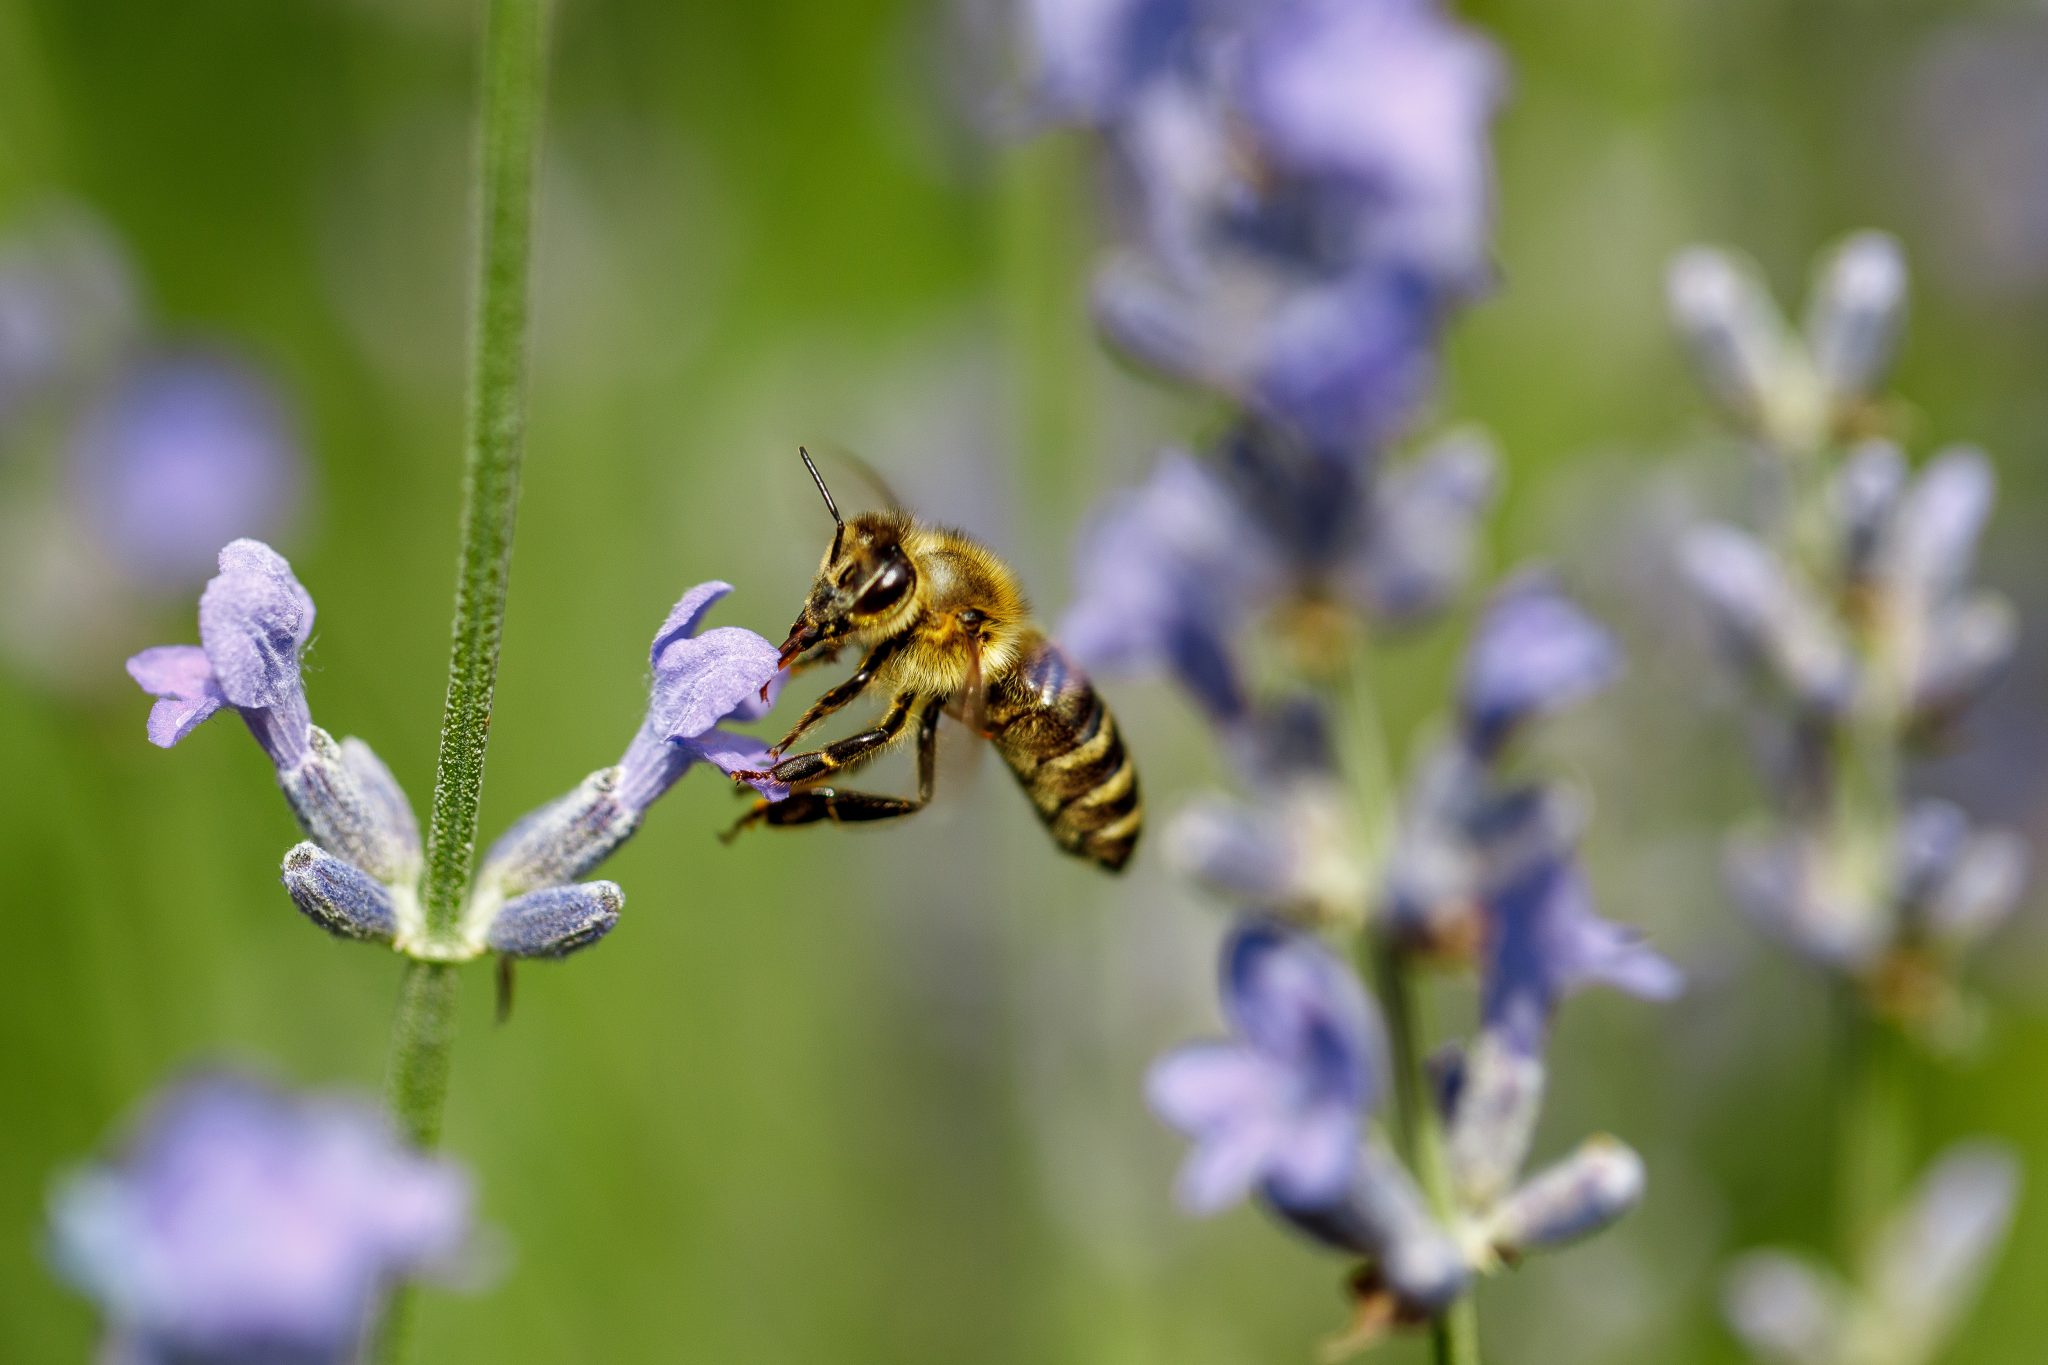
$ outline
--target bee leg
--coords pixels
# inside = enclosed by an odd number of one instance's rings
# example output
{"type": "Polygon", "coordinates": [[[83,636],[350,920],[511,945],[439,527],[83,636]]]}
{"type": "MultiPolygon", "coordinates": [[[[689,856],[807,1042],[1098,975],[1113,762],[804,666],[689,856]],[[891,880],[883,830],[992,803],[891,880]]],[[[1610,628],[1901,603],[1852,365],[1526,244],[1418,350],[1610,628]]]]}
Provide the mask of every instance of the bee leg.
{"type": "Polygon", "coordinates": [[[774,752],[779,755],[791,748],[799,738],[821,721],[857,698],[872,680],[880,665],[901,648],[901,637],[895,637],[876,646],[852,675],[820,696],[805,712],[793,728],[775,745],[774,752]]]}
{"type": "Polygon", "coordinates": [[[879,723],[874,727],[816,749],[784,758],[765,770],[735,770],[730,774],[735,781],[747,782],[765,779],[787,786],[797,786],[816,781],[833,772],[854,768],[872,759],[901,734],[916,694],[906,693],[897,697],[879,723]]]}
{"type": "Polygon", "coordinates": [[[820,787],[795,791],[779,802],[759,802],[721,837],[728,842],[743,829],[755,823],[784,827],[827,821],[834,823],[859,823],[903,817],[922,809],[932,798],[936,768],[936,734],[943,701],[929,701],[921,714],[918,735],[918,795],[913,799],[820,787]]]}

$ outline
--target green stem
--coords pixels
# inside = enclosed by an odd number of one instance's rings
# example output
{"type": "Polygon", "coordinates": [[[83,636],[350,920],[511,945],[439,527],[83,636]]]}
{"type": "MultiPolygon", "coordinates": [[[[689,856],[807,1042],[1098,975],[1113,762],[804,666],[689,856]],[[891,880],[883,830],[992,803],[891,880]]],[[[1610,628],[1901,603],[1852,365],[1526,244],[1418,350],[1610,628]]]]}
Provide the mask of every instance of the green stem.
{"type": "Polygon", "coordinates": [[[468,886],[510,565],[524,428],[530,255],[543,51],[542,0],[486,0],[480,148],[481,245],[472,334],[472,364],[460,549],[449,678],[427,842],[425,913],[430,938],[452,933],[468,886]]]}
{"type": "MultiPolygon", "coordinates": [[[[428,949],[448,945],[470,886],[478,809],[509,576],[525,418],[531,244],[544,59],[544,0],[485,0],[479,150],[480,247],[472,331],[472,357],[458,569],[448,684],[426,847],[424,903],[428,949]]],[[[432,1148],[439,1138],[448,1087],[459,980],[450,964],[418,960],[406,963],[395,1020],[386,1097],[403,1130],[420,1148],[432,1148]]],[[[402,1287],[393,1297],[376,1344],[376,1359],[388,1362],[402,1358],[410,1315],[409,1299],[402,1287]]]]}
{"type": "MultiPolygon", "coordinates": [[[[1395,1080],[1394,1125],[1397,1147],[1414,1172],[1438,1220],[1448,1226],[1455,1215],[1452,1176],[1442,1130],[1425,1075],[1411,961],[1397,946],[1368,934],[1366,941],[1369,964],[1386,1022],[1389,1050],[1395,1080]]],[[[1454,1301],[1431,1324],[1433,1356],[1438,1365],[1478,1365],[1481,1358],[1476,1292],[1473,1288],[1454,1301]]]]}
{"type": "Polygon", "coordinates": [[[995,244],[1019,468],[1034,472],[1033,486],[1045,489],[1064,487],[1086,463],[1090,404],[1088,389],[1089,349],[1074,342],[1087,325],[1081,278],[1087,253],[1085,197],[1079,189],[1085,147],[1074,138],[1046,134],[1013,149],[1004,158],[999,185],[995,244]]]}
{"type": "Polygon", "coordinates": [[[1838,1156],[1838,1215],[1845,1267],[1861,1266],[1879,1229],[1907,1184],[1912,1164],[1914,1133],[1908,1042],[1896,1027],[1873,1015],[1860,998],[1845,989],[1841,1088],[1836,1137],[1838,1156]]]}

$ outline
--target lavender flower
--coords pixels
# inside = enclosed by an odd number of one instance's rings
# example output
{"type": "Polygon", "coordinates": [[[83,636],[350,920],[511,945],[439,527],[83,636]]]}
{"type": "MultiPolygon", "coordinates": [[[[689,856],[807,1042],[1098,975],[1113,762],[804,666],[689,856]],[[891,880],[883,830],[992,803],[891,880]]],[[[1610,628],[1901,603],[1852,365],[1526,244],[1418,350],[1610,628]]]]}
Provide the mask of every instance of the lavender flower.
{"type": "Polygon", "coordinates": [[[1784,334],[1772,305],[1742,268],[1720,253],[1689,253],[1672,271],[1681,329],[1691,335],[1704,380],[1726,400],[1735,368],[1745,369],[1754,402],[1737,420],[1797,474],[1779,471],[1765,534],[1714,523],[1692,530],[1680,545],[1680,562],[1741,673],[1790,705],[1757,704],[1773,754],[1768,774],[1776,812],[1733,836],[1725,862],[1733,899],[1763,928],[1813,962],[1858,979],[1877,1007],[1938,1037],[1962,1037],[1961,1000],[1950,978],[1954,957],[2008,914],[2024,878],[2024,854],[2010,835],[1972,832],[1958,808],[1903,801],[1896,775],[1915,747],[1977,699],[2012,654],[2017,628],[2007,601],[1970,583],[1976,544],[1994,503],[1995,477],[1983,453],[1963,446],[1938,453],[1916,473],[1892,442],[1865,436],[1904,309],[1905,270],[1895,242],[1866,232],[1841,245],[1820,266],[1803,342],[1784,334]]]}
{"type": "Polygon", "coordinates": [[[699,760],[727,769],[761,766],[767,753],[760,741],[719,727],[724,720],[753,720],[766,712],[780,680],[775,646],[750,631],[727,627],[697,634],[704,612],[730,589],[723,583],[705,583],[687,593],[658,632],[651,652],[655,682],[646,718],[620,763],[592,774],[574,792],[518,821],[488,853],[454,935],[445,941],[429,933],[419,898],[421,850],[417,824],[402,790],[368,746],[352,738],[337,743],[309,719],[299,663],[314,622],[314,604],[281,556],[258,542],[243,540],[221,551],[221,574],[208,584],[199,606],[203,646],[164,646],[144,651],[128,661],[130,676],[159,698],[148,722],[151,741],[170,748],[223,707],[238,712],[269,757],[309,841],[286,855],[282,881],[306,916],[341,937],[388,943],[415,957],[460,961],[488,951],[519,957],[558,957],[596,941],[615,926],[624,896],[615,883],[578,880],[635,831],[649,806],[699,760]]]}
{"type": "Polygon", "coordinates": [[[50,204],[39,207],[13,226],[0,245],[0,445],[26,410],[54,394],[73,391],[89,383],[111,355],[131,338],[138,312],[130,264],[114,235],[91,213],[71,204],[50,204]]]}
{"type": "Polygon", "coordinates": [[[1394,626],[1418,623],[1446,606],[1467,577],[1476,522],[1492,497],[1494,460],[1490,447],[1471,433],[1450,437],[1387,471],[1319,458],[1269,425],[1248,421],[1231,429],[1208,462],[1174,450],[1161,456],[1143,486],[1114,495],[1097,514],[1077,545],[1075,582],[1082,588],[1058,631],[1063,644],[1099,676],[1158,671],[1175,679],[1221,727],[1237,729],[1254,719],[1236,644],[1259,619],[1296,609],[1311,626],[1296,632],[1298,646],[1320,668],[1350,642],[1340,626],[1344,613],[1369,614],[1394,626]]]}
{"type": "Polygon", "coordinates": [[[259,541],[237,539],[219,552],[220,573],[207,584],[199,605],[201,646],[162,646],[143,651],[128,660],[128,672],[143,689],[159,697],[148,722],[151,742],[167,748],[181,742],[203,721],[226,706],[238,713],[274,765],[280,785],[303,829],[317,845],[392,886],[411,885],[419,871],[421,841],[408,803],[386,767],[361,740],[336,741],[310,721],[299,662],[314,627],[314,604],[281,555],[259,541]]]}
{"type": "MultiPolygon", "coordinates": [[[[778,648],[754,632],[731,626],[698,632],[708,610],[732,590],[729,584],[713,581],[695,586],[681,598],[657,632],[650,653],[653,681],[646,715],[618,764],[591,773],[576,789],[522,817],[486,853],[465,921],[479,934],[496,918],[507,924],[500,938],[524,936],[510,924],[535,922],[521,901],[579,880],[636,832],[650,806],[696,764],[706,761],[726,773],[769,766],[769,746],[759,739],[723,728],[726,722],[746,723],[767,714],[786,675],[778,670],[778,648]]],[[[778,800],[784,790],[764,780],[755,784],[767,797],[778,800]]],[[[549,920],[563,905],[556,896],[547,901],[549,920]]]]}
{"type": "Polygon", "coordinates": [[[185,348],[147,353],[124,366],[81,417],[70,437],[69,477],[73,496],[95,538],[133,580],[150,586],[180,581],[205,554],[235,535],[279,531],[293,512],[303,475],[301,450],[276,391],[249,367],[220,353],[185,348]]]}
{"type": "Polygon", "coordinates": [[[1378,1025],[1354,974],[1311,938],[1271,922],[1252,920],[1234,928],[1223,949],[1223,1005],[1239,1041],[1190,1045],[1159,1060],[1147,1080],[1148,1097],[1157,1114],[1196,1142],[1180,1180],[1180,1199],[1191,1212],[1212,1213],[1260,1188],[1282,1206],[1313,1207],[1337,1202],[1350,1183],[1365,1114],[1377,1100],[1383,1066],[1378,1025]]]}
{"type": "Polygon", "coordinates": [[[465,1175],[447,1162],[406,1149],[375,1109],[331,1096],[293,1097],[246,1078],[207,1075],[187,1081],[156,1101],[118,1157],[68,1177],[55,1192],[51,1207],[51,1255],[60,1274],[98,1304],[106,1320],[109,1359],[236,1365],[283,1361],[336,1365],[355,1359],[358,1341],[390,1288],[401,1280],[447,1274],[460,1267],[471,1230],[471,1188],[465,1175]]]}

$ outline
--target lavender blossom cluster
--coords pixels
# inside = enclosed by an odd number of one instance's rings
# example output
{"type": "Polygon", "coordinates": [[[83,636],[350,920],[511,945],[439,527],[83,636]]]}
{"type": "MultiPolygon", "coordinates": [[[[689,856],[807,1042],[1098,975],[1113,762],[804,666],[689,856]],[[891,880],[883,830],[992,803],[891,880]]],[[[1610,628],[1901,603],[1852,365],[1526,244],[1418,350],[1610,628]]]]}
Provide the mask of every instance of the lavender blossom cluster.
{"type": "Polygon", "coordinates": [[[1356,659],[1366,640],[1441,616],[1462,594],[1497,471],[1485,438],[1456,432],[1398,460],[1430,397],[1444,324],[1490,282],[1490,122],[1503,94],[1504,67],[1493,47],[1430,0],[1280,0],[1258,5],[1163,0],[1038,0],[1028,8],[1040,110],[1099,131],[1129,208],[1130,231],[1096,276],[1094,309],[1104,336],[1146,369],[1219,399],[1229,415],[1204,453],[1164,452],[1142,486],[1112,496],[1083,535],[1062,643],[1098,673],[1171,676],[1208,716],[1249,791],[1199,799],[1168,830],[1173,861],[1241,910],[1223,945],[1222,998],[1235,1038],[1170,1053],[1150,1075],[1153,1108],[1195,1144],[1180,1181],[1183,1205],[1207,1213],[1249,1195],[1313,1240],[1364,1259],[1350,1344],[1443,1314],[1479,1274],[1603,1227],[1636,1203],[1645,1174],[1633,1151],[1604,1136],[1523,1179],[1543,1090],[1549,1023],[1564,996],[1595,982],[1662,999],[1680,984],[1672,966],[1596,911],[1577,854],[1585,803],[1560,785],[1517,777],[1510,755],[1529,722],[1598,691],[1619,669],[1616,643],[1541,570],[1516,575],[1492,596],[1468,650],[1448,737],[1402,781],[1336,737],[1363,699],[1356,659]],[[1417,1059],[1389,1055],[1377,1010],[1333,938],[1392,964],[1394,990],[1423,963],[1478,968],[1483,1002],[1477,1033],[1384,1133],[1372,1117],[1417,1059]],[[1277,659],[1282,679],[1260,681],[1252,664],[1277,659]],[[1443,1161],[1417,1148],[1440,1125],[1443,1161]],[[1449,1181],[1418,1181],[1427,1165],[1448,1165],[1449,1181]]]}
{"type": "Polygon", "coordinates": [[[1984,452],[1966,446],[1940,450],[1915,469],[1888,431],[1881,389],[1904,311],[1907,272],[1895,241],[1869,232],[1850,239],[1821,263],[1804,333],[1794,334],[1746,265],[1727,253],[1699,247],[1678,258],[1669,277],[1673,312],[1705,385],[1751,448],[1760,486],[1758,526],[1712,523],[1692,529],[1681,546],[1681,564],[1740,675],[1751,684],[1771,812],[1730,839],[1727,876],[1736,901],[1768,933],[1825,970],[1856,982],[1875,1010],[1927,1035],[1957,1037],[1968,1023],[1954,977],[1958,960],[2008,918],[2026,881],[2025,845],[2011,832],[1977,827],[1954,802],[1912,795],[1907,769],[1915,755],[1948,737],[2012,656],[2017,621],[2008,601],[1970,581],[1977,541],[1994,505],[1994,472],[1984,452]]]}
{"type": "Polygon", "coordinates": [[[68,1175],[52,1196],[50,1254],[57,1271],[102,1308],[109,1332],[100,1360],[127,1365],[347,1365],[380,1315],[386,1293],[401,1280],[462,1278],[475,1261],[470,1178],[450,1162],[412,1151],[375,1107],[336,1095],[293,1096],[243,1076],[211,1073],[186,1080],[156,1100],[115,1157],[68,1175]]]}
{"type": "MultiPolygon", "coordinates": [[[[1730,896],[1769,936],[1853,991],[1866,1054],[1893,1032],[1940,1055],[1967,1045],[1978,1022],[1957,978],[1963,957],[2010,917],[2027,879],[2025,846],[2014,832],[1978,827],[1957,803],[1914,793],[1914,757],[1947,738],[2011,657],[2018,624],[2006,599],[1971,582],[1976,544],[1994,505],[1994,474],[1985,453],[1963,446],[1936,452],[1915,470],[1895,439],[1882,388],[1904,317],[1908,272],[1896,241],[1872,231],[1852,237],[1821,260],[1803,329],[1789,326],[1749,265],[1726,251],[1695,247],[1674,261],[1668,282],[1672,312],[1704,386],[1749,451],[1758,487],[1756,525],[1713,523],[1694,528],[1680,544],[1680,563],[1747,691],[1749,718],[1759,736],[1767,809],[1729,837],[1725,862],[1730,896]]],[[[1941,1351],[2002,1243],[2018,1197],[2018,1162],[2001,1144],[1967,1141],[1950,1150],[1860,1250],[1856,1284],[1790,1252],[1754,1252],[1733,1269],[1725,1294],[1730,1325],[1761,1361],[1829,1364],[1874,1360],[1922,1365],[1941,1351]]]]}
{"type": "Polygon", "coordinates": [[[156,700],[147,723],[150,742],[169,749],[222,709],[238,714],[269,760],[305,839],[286,854],[281,875],[294,902],[309,919],[339,937],[384,944],[423,960],[464,961],[492,951],[513,958],[556,958],[598,941],[616,925],[625,898],[615,882],[584,879],[637,830],[652,804],[701,761],[727,772],[761,766],[768,751],[762,742],[722,727],[765,715],[779,689],[776,648],[756,633],[732,626],[701,630],[704,616],[731,588],[722,582],[702,583],[684,595],[657,632],[650,653],[653,680],[647,712],[619,762],[590,774],[571,792],[521,818],[486,852],[453,935],[431,933],[421,903],[422,843],[412,807],[384,762],[359,738],[336,739],[311,721],[300,661],[314,633],[314,603],[282,557],[261,542],[240,539],[226,546],[199,602],[200,645],[158,645],[128,660],[128,673],[156,700]]]}

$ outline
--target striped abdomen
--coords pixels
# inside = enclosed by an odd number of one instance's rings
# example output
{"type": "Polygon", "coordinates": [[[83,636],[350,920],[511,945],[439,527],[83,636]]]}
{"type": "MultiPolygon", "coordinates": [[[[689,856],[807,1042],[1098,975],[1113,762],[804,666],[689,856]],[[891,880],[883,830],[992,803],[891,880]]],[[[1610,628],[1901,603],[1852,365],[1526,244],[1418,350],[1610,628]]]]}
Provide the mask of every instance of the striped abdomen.
{"type": "Polygon", "coordinates": [[[1050,641],[1035,632],[1025,638],[1019,663],[987,687],[986,722],[993,745],[1017,777],[1061,849],[1118,871],[1131,856],[1142,826],[1142,809],[1135,770],[1112,717],[1086,676],[1050,641]]]}

